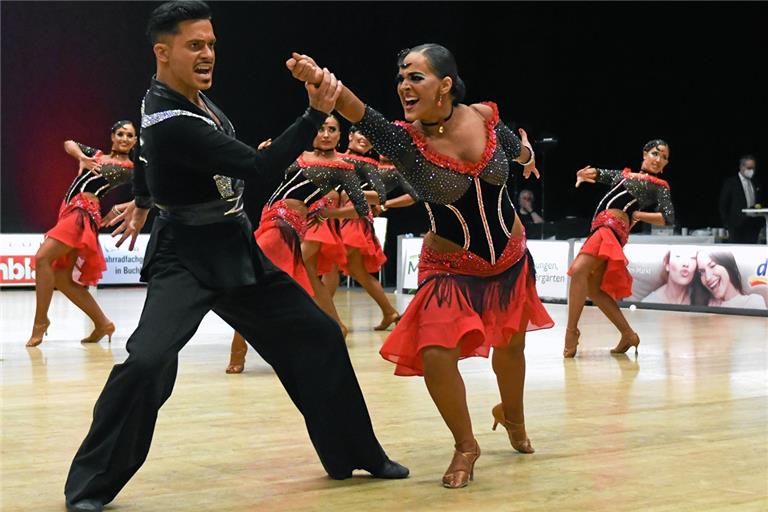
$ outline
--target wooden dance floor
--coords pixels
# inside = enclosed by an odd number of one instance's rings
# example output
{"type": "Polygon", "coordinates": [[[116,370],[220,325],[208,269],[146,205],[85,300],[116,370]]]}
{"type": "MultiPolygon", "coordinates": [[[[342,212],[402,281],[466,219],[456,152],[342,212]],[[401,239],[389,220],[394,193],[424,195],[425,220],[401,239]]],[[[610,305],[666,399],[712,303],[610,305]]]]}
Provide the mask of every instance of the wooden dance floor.
{"type": "MultiPolygon", "coordinates": [[[[409,511],[413,510],[574,511],[768,511],[768,322],[766,318],[650,311],[626,311],[641,340],[639,356],[613,357],[607,352],[619,337],[594,307],[585,308],[579,354],[574,361],[561,358],[566,311],[564,305],[546,305],[557,326],[528,336],[526,402],[527,428],[537,453],[523,456],[512,451],[504,431],[491,432],[491,407],[500,400],[488,359],[472,359],[459,363],[467,385],[471,415],[482,452],[469,488],[444,490],[439,481],[452,456],[453,443],[420,378],[396,378],[377,352],[386,334],[370,330],[380,319],[375,303],[364,293],[342,289],[336,303],[351,332],[347,344],[380,441],[392,458],[410,467],[411,478],[399,481],[374,480],[363,473],[343,482],[327,478],[309,441],[303,421],[269,367],[250,350],[243,375],[225,375],[232,330],[211,313],[180,356],[180,371],[174,394],[161,411],[148,461],[107,510],[122,511],[409,511]]],[[[144,298],[144,288],[98,289],[97,298],[118,328],[111,344],[81,345],[78,340],[91,331],[83,315],[57,293],[51,308],[49,334],[38,348],[25,349],[34,311],[34,291],[0,291],[2,395],[1,511],[63,511],[63,488],[68,466],[90,423],[92,408],[112,366],[126,358],[125,343],[136,324],[144,298]]],[[[396,305],[402,311],[410,296],[398,296],[396,305]]]]}

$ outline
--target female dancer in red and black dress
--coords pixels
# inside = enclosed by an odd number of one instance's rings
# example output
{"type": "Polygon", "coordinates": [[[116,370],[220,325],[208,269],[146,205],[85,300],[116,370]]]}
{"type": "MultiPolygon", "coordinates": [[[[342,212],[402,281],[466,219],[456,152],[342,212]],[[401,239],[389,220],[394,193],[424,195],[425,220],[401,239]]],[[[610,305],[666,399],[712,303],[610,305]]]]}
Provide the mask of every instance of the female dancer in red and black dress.
{"type": "Polygon", "coordinates": [[[588,295],[592,300],[621,333],[620,340],[610,353],[624,353],[634,345],[636,354],[640,340],[623,315],[616,301],[632,294],[632,278],[627,269],[628,262],[622,248],[627,242],[631,226],[640,221],[657,225],[674,225],[674,211],[668,183],[656,176],[662,173],[669,160],[669,145],[661,139],[649,141],[643,148],[643,158],[640,173],[634,173],[627,167],[623,171],[600,169],[588,166],[577,172],[576,188],[583,182],[593,183],[600,182],[610,186],[610,190],[599,202],[592,222],[591,233],[567,272],[571,277],[568,301],[568,317],[563,354],[567,359],[576,356],[579,335],[578,322],[588,295]]]}
{"type": "MultiPolygon", "coordinates": [[[[381,356],[397,364],[395,375],[424,375],[427,388],[455,440],[455,453],[442,481],[446,488],[464,487],[472,477],[474,465],[481,452],[473,434],[464,385],[458,369],[458,359],[471,356],[488,356],[493,346],[493,368],[497,377],[502,403],[493,408],[494,422],[505,425],[513,448],[524,453],[534,452],[524,427],[523,396],[525,369],[525,331],[550,327],[554,324],[539,300],[535,286],[534,265],[526,246],[525,234],[506,189],[512,161],[523,164],[525,177],[536,172],[533,152],[522,129],[522,141],[501,122],[495,103],[468,105],[460,103],[466,93],[451,53],[440,45],[426,44],[401,52],[398,59],[398,91],[407,122],[391,123],[344,87],[336,106],[338,112],[355,124],[370,139],[378,153],[386,155],[410,183],[424,202],[431,219],[432,229],[425,238],[419,266],[419,289],[404,315],[382,347],[381,356]]],[[[295,53],[288,66],[316,66],[311,58],[295,53]]]]}
{"type": "MultiPolygon", "coordinates": [[[[307,270],[317,276],[324,276],[336,273],[338,268],[347,266],[346,248],[342,239],[341,230],[341,223],[339,219],[331,218],[324,222],[316,223],[309,227],[303,239],[301,248],[307,270]]],[[[341,136],[341,124],[334,118],[334,122],[325,125],[313,142],[313,149],[329,154],[338,155],[336,151],[339,145],[341,136]]],[[[332,208],[338,206],[341,200],[341,195],[332,195],[327,206],[332,208]]],[[[337,319],[346,337],[348,330],[338,317],[337,319]]],[[[332,294],[329,290],[328,294],[332,302],[332,294]]],[[[310,211],[316,205],[310,205],[310,211]]],[[[324,278],[320,282],[325,283],[324,278]]],[[[354,170],[354,166],[350,169],[354,170]]]]}
{"type": "Polygon", "coordinates": [[[56,225],[46,233],[46,238],[36,254],[36,309],[32,334],[25,346],[32,347],[39,345],[50,323],[47,314],[55,288],[61,291],[65,296],[90,317],[95,326],[93,332],[81,341],[85,343],[97,342],[105,336],[111,337],[115,329],[114,324],[107,318],[85,286],[97,284],[107,266],[98,239],[98,228],[119,213],[114,207],[102,222],[100,199],[109,191],[119,186],[131,183],[133,172],[133,163],[128,156],[136,142],[136,129],[130,121],[122,120],[114,124],[111,130],[112,147],[108,154],[70,140],[64,143],[65,151],[80,162],[79,173],[70,186],[61,205],[56,225]]]}
{"type": "MultiPolygon", "coordinates": [[[[279,268],[295,279],[315,300],[321,308],[339,323],[341,329],[345,330],[331,298],[312,266],[314,260],[303,254],[304,238],[309,224],[326,222],[330,218],[351,218],[360,217],[371,218],[368,202],[352,165],[342,159],[335,149],[336,143],[329,145],[323,136],[333,128],[338,132],[339,122],[332,114],[326,119],[314,141],[314,150],[303,153],[286,171],[284,178],[263,209],[260,223],[255,235],[257,243],[266,256],[279,268]],[[337,209],[339,193],[337,189],[344,191],[351,200],[352,205],[337,209]]],[[[232,343],[230,361],[225,373],[239,373],[243,371],[247,345],[240,333],[235,333],[232,343]]]]}
{"type": "Polygon", "coordinates": [[[414,204],[419,200],[418,195],[415,191],[391,162],[385,156],[381,156],[378,167],[379,175],[384,185],[388,199],[381,206],[381,210],[384,212],[392,208],[402,208],[410,206],[414,204]]]}
{"type": "MultiPolygon", "coordinates": [[[[385,330],[393,323],[399,321],[400,315],[388,299],[380,282],[370,274],[379,271],[387,259],[373,229],[373,224],[366,219],[347,219],[341,222],[341,236],[346,248],[346,265],[342,266],[343,270],[360,284],[375,301],[381,310],[382,320],[373,330],[385,330]]],[[[371,143],[353,126],[350,130],[348,151],[340,156],[346,160],[354,164],[363,189],[375,192],[378,200],[374,203],[383,206],[386,200],[386,190],[378,171],[378,161],[365,155],[371,151],[371,143]]],[[[331,296],[335,290],[335,286],[331,289],[331,296]]]]}

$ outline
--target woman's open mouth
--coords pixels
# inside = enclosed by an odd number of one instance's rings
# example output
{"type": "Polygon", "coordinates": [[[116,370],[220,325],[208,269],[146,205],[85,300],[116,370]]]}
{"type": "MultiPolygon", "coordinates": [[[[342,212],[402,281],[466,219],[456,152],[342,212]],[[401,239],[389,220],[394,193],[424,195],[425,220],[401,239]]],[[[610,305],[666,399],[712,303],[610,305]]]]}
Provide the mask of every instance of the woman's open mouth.
{"type": "Polygon", "coordinates": [[[415,107],[419,100],[416,98],[404,98],[403,102],[403,106],[406,111],[412,111],[415,107]]]}

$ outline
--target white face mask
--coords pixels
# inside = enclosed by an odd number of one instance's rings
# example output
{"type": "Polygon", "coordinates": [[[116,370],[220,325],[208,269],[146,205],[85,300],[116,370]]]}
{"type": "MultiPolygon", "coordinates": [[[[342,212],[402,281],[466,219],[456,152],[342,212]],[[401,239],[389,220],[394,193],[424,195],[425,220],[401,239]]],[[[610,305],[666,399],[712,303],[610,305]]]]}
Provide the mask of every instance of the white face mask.
{"type": "Polygon", "coordinates": [[[754,176],[754,169],[745,169],[742,173],[745,178],[750,179],[754,176]]]}

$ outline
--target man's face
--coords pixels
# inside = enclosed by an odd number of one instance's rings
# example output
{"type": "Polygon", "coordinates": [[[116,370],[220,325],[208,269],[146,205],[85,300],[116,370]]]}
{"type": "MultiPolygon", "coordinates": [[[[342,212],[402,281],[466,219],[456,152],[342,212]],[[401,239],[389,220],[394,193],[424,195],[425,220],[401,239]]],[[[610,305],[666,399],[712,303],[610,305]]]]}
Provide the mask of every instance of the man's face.
{"type": "Polygon", "coordinates": [[[214,48],[216,40],[210,20],[189,20],[178,23],[179,33],[162,37],[157,44],[165,46],[162,58],[166,59],[172,76],[178,85],[190,90],[208,90],[212,85],[213,70],[215,62],[215,52],[214,48]]]}
{"type": "Polygon", "coordinates": [[[751,178],[754,173],[756,166],[755,160],[751,159],[746,159],[740,166],[740,170],[742,174],[749,178],[751,178]]]}

